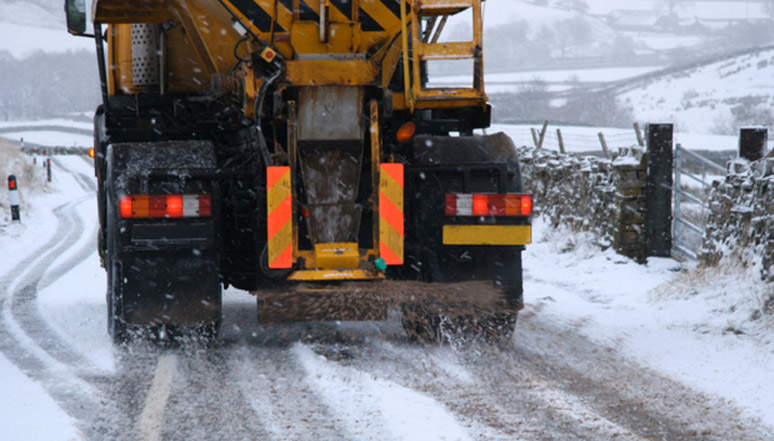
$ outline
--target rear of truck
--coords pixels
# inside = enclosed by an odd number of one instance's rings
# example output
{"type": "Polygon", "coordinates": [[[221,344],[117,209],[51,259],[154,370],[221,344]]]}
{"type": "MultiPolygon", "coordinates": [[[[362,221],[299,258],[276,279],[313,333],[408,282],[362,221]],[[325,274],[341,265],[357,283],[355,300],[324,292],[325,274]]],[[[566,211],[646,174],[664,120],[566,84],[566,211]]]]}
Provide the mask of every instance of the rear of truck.
{"type": "MultiPolygon", "coordinates": [[[[531,237],[532,198],[523,191],[516,150],[506,135],[474,136],[474,130],[489,127],[491,110],[484,93],[481,0],[185,0],[95,1],[91,10],[104,99],[95,116],[95,168],[99,184],[100,254],[108,274],[108,324],[113,339],[123,340],[134,330],[194,329],[215,334],[220,322],[222,286],[233,286],[257,294],[260,321],[382,319],[391,305],[402,309],[404,326],[411,338],[435,340],[443,330],[442,323],[496,329],[492,334],[509,336],[523,300],[521,254],[531,237]],[[465,63],[472,75],[466,87],[433,87],[427,77],[453,61],[465,63]],[[472,31],[469,41],[446,41],[441,36],[447,20],[467,14],[472,31]]],[[[85,5],[82,0],[66,1],[70,32],[84,34],[85,5]]]]}

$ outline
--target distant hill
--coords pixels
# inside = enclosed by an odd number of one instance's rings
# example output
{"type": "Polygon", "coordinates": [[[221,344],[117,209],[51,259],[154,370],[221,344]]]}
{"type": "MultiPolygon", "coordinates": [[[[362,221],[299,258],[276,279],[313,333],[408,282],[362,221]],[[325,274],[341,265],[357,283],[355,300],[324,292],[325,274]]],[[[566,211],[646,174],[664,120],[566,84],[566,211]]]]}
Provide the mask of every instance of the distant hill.
{"type": "Polygon", "coordinates": [[[90,39],[71,36],[67,33],[64,14],[63,1],[59,0],[27,0],[23,1],[0,1],[0,52],[6,51],[16,58],[28,57],[37,51],[56,53],[71,50],[85,49],[90,51],[94,51],[94,42],[90,39]]]}
{"type": "Polygon", "coordinates": [[[774,45],[761,49],[704,64],[697,64],[682,70],[671,69],[660,73],[654,73],[616,87],[615,90],[619,104],[630,109],[639,121],[672,121],[683,131],[723,134],[734,134],[741,125],[774,125],[774,45]]]}

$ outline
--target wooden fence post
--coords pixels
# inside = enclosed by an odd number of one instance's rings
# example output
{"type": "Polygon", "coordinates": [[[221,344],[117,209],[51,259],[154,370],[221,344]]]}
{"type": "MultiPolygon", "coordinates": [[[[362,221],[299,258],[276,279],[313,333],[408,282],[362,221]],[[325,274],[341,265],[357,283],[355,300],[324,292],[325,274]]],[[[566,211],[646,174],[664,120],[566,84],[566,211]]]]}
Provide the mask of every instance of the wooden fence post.
{"type": "Polygon", "coordinates": [[[558,127],[556,130],[558,141],[560,152],[563,154],[567,153],[566,152],[562,136],[561,131],[558,127]]]}
{"type": "Polygon", "coordinates": [[[598,135],[602,148],[603,152],[605,158],[610,158],[608,147],[603,134],[602,132],[599,132],[598,135]]]}
{"type": "Polygon", "coordinates": [[[539,137],[538,144],[538,148],[542,148],[546,133],[548,124],[548,121],[545,121],[540,132],[539,137]]]}
{"type": "Polygon", "coordinates": [[[639,146],[644,147],[645,145],[640,128],[639,123],[634,121],[633,125],[636,135],[637,141],[639,146]]]}

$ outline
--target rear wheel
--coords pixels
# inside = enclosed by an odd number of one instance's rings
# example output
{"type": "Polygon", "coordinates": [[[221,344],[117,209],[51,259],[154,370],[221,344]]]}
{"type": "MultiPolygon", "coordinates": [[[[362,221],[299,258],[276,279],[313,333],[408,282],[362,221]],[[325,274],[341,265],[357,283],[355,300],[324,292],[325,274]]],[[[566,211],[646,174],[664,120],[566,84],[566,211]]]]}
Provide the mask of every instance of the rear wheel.
{"type": "Polygon", "coordinates": [[[126,341],[128,337],[128,331],[127,326],[123,318],[122,305],[122,276],[120,267],[117,263],[112,263],[108,271],[107,278],[107,322],[108,332],[115,343],[122,343],[126,341]]]}

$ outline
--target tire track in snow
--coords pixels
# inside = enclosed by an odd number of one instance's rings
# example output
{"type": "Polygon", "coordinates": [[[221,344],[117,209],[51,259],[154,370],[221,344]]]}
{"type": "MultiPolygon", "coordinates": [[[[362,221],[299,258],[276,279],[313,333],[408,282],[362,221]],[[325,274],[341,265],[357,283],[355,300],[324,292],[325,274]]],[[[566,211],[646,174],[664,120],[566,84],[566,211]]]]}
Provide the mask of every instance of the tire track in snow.
{"type": "Polygon", "coordinates": [[[39,250],[42,258],[29,269],[26,276],[18,280],[18,289],[11,288],[11,314],[24,333],[49,355],[63,364],[80,371],[91,368],[90,363],[82,356],[69,348],[45,320],[38,309],[37,300],[38,292],[50,285],[94,252],[96,248],[95,242],[96,232],[94,228],[84,232],[84,222],[77,211],[79,205],[92,199],[93,186],[86,184],[92,180],[86,176],[63,166],[61,161],[55,160],[56,165],[75,178],[81,188],[86,194],[54,210],[58,223],[57,232],[52,240],[39,250]],[[57,259],[76,245],[83,236],[91,238],[68,259],[57,266],[53,267],[57,259]]]}
{"type": "Polygon", "coordinates": [[[374,341],[368,348],[317,346],[312,349],[342,365],[357,369],[374,377],[394,382],[404,387],[430,396],[447,408],[474,439],[511,441],[517,439],[514,428],[521,420],[511,418],[506,412],[493,406],[490,397],[484,394],[470,371],[459,364],[457,354],[447,346],[423,346],[400,344],[387,341],[374,341]]]}
{"type": "Polygon", "coordinates": [[[71,220],[67,217],[79,202],[75,201],[56,208],[54,213],[58,221],[57,231],[53,238],[19,263],[0,284],[5,295],[0,300],[0,351],[29,377],[43,386],[60,406],[71,416],[77,419],[80,429],[91,435],[98,426],[102,426],[102,407],[99,399],[100,391],[93,383],[80,378],[78,374],[88,363],[76,353],[57,347],[61,343],[50,328],[37,332],[27,333],[32,323],[44,323],[40,317],[34,297],[36,293],[35,286],[51,263],[58,255],[47,250],[59,250],[74,238],[66,233],[71,220]],[[93,421],[94,425],[87,427],[82,426],[87,421],[93,421]]]}
{"type": "Polygon", "coordinates": [[[646,439],[639,434],[607,415],[590,406],[583,397],[563,389],[553,376],[535,372],[524,368],[522,355],[508,345],[499,348],[482,345],[474,345],[459,353],[462,364],[470,369],[476,380],[477,388],[482,397],[488,401],[490,406],[509,415],[512,420],[516,420],[515,431],[519,439],[549,441],[581,440],[594,441],[602,439],[611,439],[631,441],[642,441],[646,439]]]}
{"type": "Polygon", "coordinates": [[[296,358],[306,372],[306,380],[325,402],[353,439],[370,440],[394,439],[399,440],[456,440],[463,441],[472,439],[467,431],[443,405],[427,395],[389,380],[376,377],[371,373],[330,361],[323,356],[313,351],[310,346],[298,343],[292,349],[296,358]]]}
{"type": "Polygon", "coordinates": [[[331,441],[347,439],[353,439],[349,433],[342,431],[341,424],[322,402],[322,398],[305,382],[306,372],[288,348],[266,347],[240,347],[230,357],[229,364],[232,368],[243,397],[263,424],[267,433],[267,439],[278,440],[308,440],[331,441]]]}
{"type": "Polygon", "coordinates": [[[229,356],[225,354],[230,348],[220,347],[214,351],[195,342],[172,352],[178,357],[177,372],[166,409],[161,440],[170,441],[183,441],[213,439],[233,441],[264,440],[271,439],[260,418],[251,408],[249,403],[242,394],[241,377],[236,376],[229,356]]]}
{"type": "MultiPolygon", "coordinates": [[[[0,292],[4,293],[0,299],[0,351],[29,377],[43,386],[59,405],[71,416],[77,420],[79,427],[92,439],[119,439],[116,434],[122,426],[121,417],[105,408],[102,398],[111,385],[108,381],[101,381],[93,375],[93,366],[83,357],[69,349],[42,317],[37,307],[37,293],[43,278],[48,275],[46,282],[48,286],[65,274],[69,268],[85,259],[94,249],[93,241],[89,241],[70,258],[51,271],[52,266],[61,255],[72,248],[83,236],[83,222],[77,212],[78,206],[94,196],[85,194],[57,207],[52,211],[57,221],[55,233],[50,239],[18,263],[0,282],[0,292]]],[[[70,173],[86,193],[93,188],[88,184],[89,178],[62,166],[63,171],[70,173]]]]}
{"type": "Polygon", "coordinates": [[[429,395],[450,410],[476,440],[594,440],[614,438],[633,441],[641,439],[601,417],[573,396],[555,389],[535,378],[521,376],[513,383],[513,373],[503,372],[496,378],[481,376],[478,369],[468,364],[468,356],[476,365],[491,365],[494,361],[479,349],[499,351],[499,349],[483,344],[461,344],[455,348],[447,346],[436,347],[394,345],[388,342],[377,342],[375,346],[359,354],[355,351],[345,350],[348,355],[340,362],[380,378],[384,378],[406,387],[429,395]],[[595,426],[592,436],[584,436],[580,426],[595,426]],[[506,402],[496,399],[499,393],[511,398],[506,402]]]}
{"type": "MultiPolygon", "coordinates": [[[[612,348],[593,343],[580,335],[576,329],[562,328],[547,322],[528,309],[520,321],[512,347],[502,351],[491,348],[484,350],[478,358],[466,353],[466,363],[481,378],[488,378],[493,398],[507,405],[514,402],[509,391],[525,377],[538,379],[538,389],[548,387],[557,395],[553,397],[540,394],[566,408],[559,398],[563,395],[584,406],[589,415],[594,414],[629,433],[648,440],[703,441],[717,440],[760,441],[774,439],[774,432],[744,418],[728,403],[695,391],[625,359],[612,348]],[[480,363],[480,357],[487,358],[487,363],[480,363]]],[[[595,433],[601,421],[581,421],[577,428],[579,434],[595,433]]]]}
{"type": "MultiPolygon", "coordinates": [[[[55,267],[46,271],[45,275],[39,283],[37,287],[37,291],[42,291],[52,284],[97,251],[97,221],[95,221],[89,230],[80,235],[80,238],[87,237],[85,243],[66,260],[55,267]]],[[[78,173],[67,167],[58,160],[53,160],[57,165],[76,179],[83,190],[90,194],[84,199],[91,200],[95,197],[96,185],[93,179],[81,173],[78,173]]],[[[83,230],[83,221],[80,216],[76,216],[75,221],[79,224],[73,229],[78,230],[83,230]]]]}

